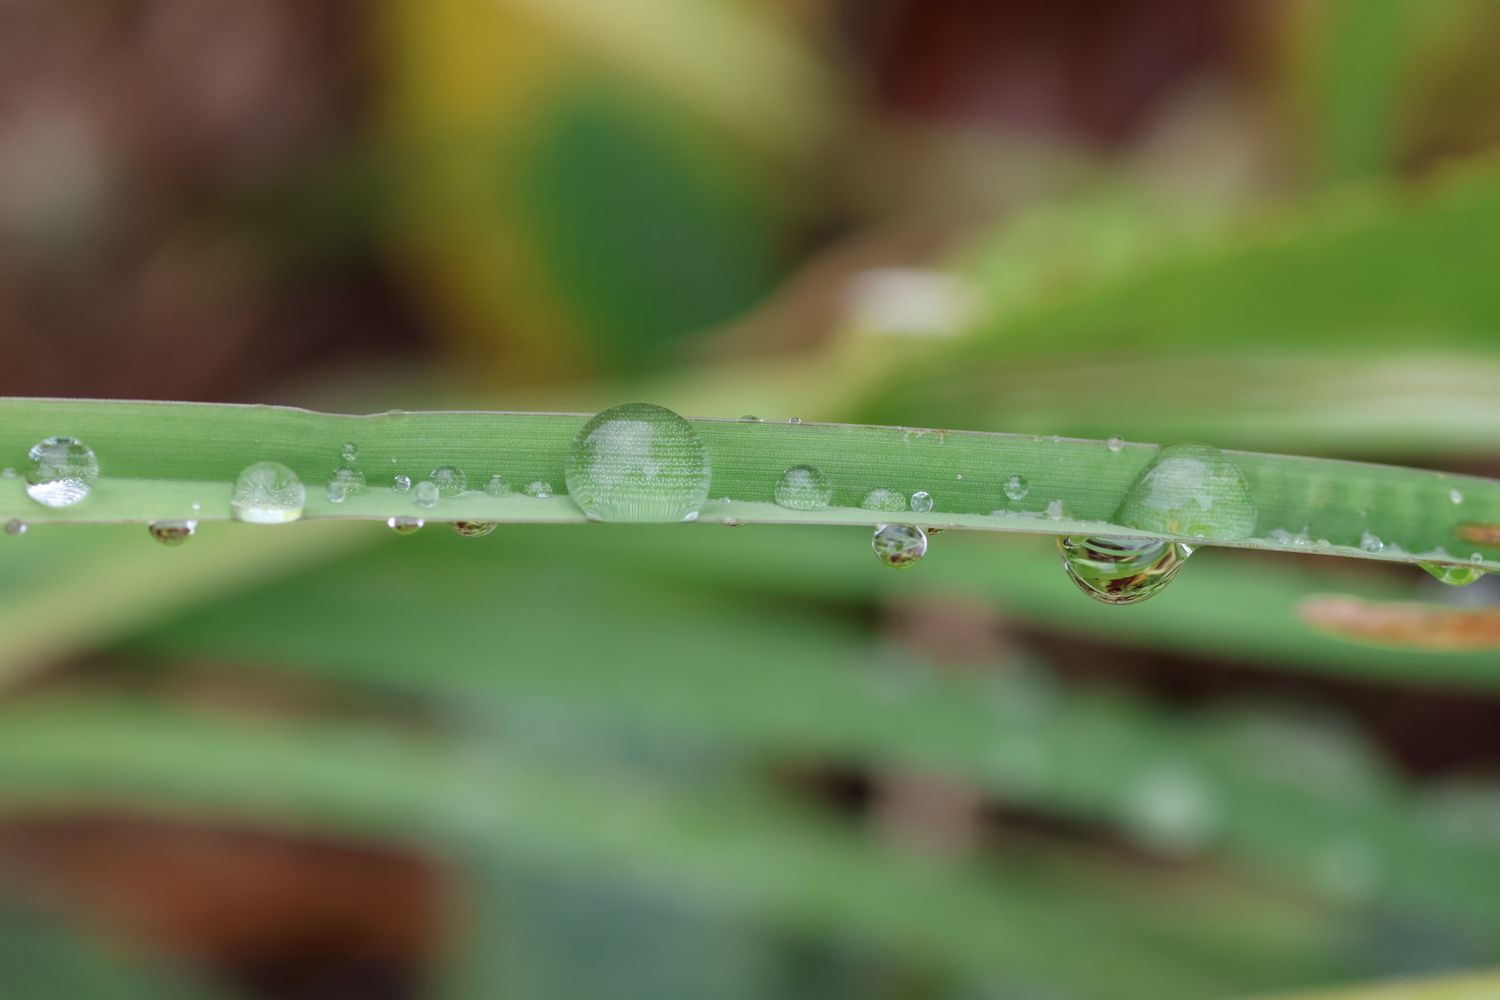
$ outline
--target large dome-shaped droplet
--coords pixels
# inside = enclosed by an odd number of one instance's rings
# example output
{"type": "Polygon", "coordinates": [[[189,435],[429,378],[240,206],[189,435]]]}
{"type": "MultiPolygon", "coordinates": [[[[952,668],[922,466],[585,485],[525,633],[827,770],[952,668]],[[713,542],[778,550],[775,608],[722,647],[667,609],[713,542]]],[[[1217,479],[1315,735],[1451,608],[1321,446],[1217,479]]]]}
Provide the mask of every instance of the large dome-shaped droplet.
{"type": "Polygon", "coordinates": [[[691,424],[673,411],[653,404],[635,403],[608,408],[588,421],[575,436],[566,459],[565,478],[568,493],[591,520],[612,522],[676,522],[695,519],[709,492],[711,471],[706,449],[691,424]]]}
{"type": "Polygon", "coordinates": [[[776,503],[783,507],[796,510],[815,510],[825,508],[829,505],[833,491],[832,484],[826,475],[815,466],[799,464],[789,467],[774,486],[773,495],[776,503]]]}
{"type": "Polygon", "coordinates": [[[48,507],[70,506],[84,499],[90,492],[100,472],[95,454],[87,445],[72,437],[50,437],[34,445],[27,454],[33,465],[26,478],[28,496],[48,507]]]}
{"type": "Polygon", "coordinates": [[[878,525],[872,539],[872,549],[883,564],[894,569],[904,569],[913,566],[922,559],[926,552],[928,544],[927,534],[921,527],[897,524],[878,525]]]}
{"type": "Polygon", "coordinates": [[[231,515],[236,520],[249,523],[268,524],[286,523],[299,519],[302,515],[306,497],[304,485],[293,471],[283,464],[267,461],[253,464],[241,472],[234,485],[231,496],[231,515]]]}
{"type": "Polygon", "coordinates": [[[1257,513],[1247,480],[1236,464],[1219,449],[1197,444],[1183,444],[1164,447],[1127,490],[1114,519],[1116,523],[1141,530],[1216,540],[1236,540],[1249,537],[1255,529],[1257,513]]]}
{"type": "Polygon", "coordinates": [[[1164,589],[1192,551],[1188,546],[1173,542],[1144,539],[1060,537],[1058,543],[1068,575],[1090,597],[1107,604],[1134,604],[1145,600],[1164,589]]]}
{"type": "Polygon", "coordinates": [[[1420,563],[1421,568],[1443,583],[1455,586],[1463,586],[1474,582],[1485,575],[1485,571],[1477,566],[1466,565],[1462,566],[1430,563],[1420,563]]]}

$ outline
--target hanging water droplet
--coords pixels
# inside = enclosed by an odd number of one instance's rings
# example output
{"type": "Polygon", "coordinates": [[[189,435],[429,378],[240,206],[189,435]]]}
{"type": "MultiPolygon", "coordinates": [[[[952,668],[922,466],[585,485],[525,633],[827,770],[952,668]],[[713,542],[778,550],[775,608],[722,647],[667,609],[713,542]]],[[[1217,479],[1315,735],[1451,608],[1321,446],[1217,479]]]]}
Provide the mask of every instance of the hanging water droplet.
{"type": "Polygon", "coordinates": [[[351,464],[356,461],[359,453],[359,448],[354,442],[347,442],[342,445],[341,452],[342,461],[347,464],[351,464]]]}
{"type": "Polygon", "coordinates": [[[467,488],[467,475],[463,470],[453,467],[444,466],[433,470],[430,475],[430,480],[442,496],[456,496],[462,494],[467,488]]]}
{"type": "Polygon", "coordinates": [[[231,495],[231,516],[236,520],[249,523],[272,524],[294,521],[301,517],[305,503],[305,489],[298,477],[285,465],[268,461],[253,464],[240,473],[233,487],[231,495]]]}
{"type": "Polygon", "coordinates": [[[815,466],[799,464],[789,467],[782,475],[774,487],[774,498],[777,505],[796,510],[815,510],[827,507],[832,497],[833,487],[827,476],[815,466]]]}
{"type": "Polygon", "coordinates": [[[614,522],[676,522],[694,519],[708,495],[711,473],[707,452],[693,425],[671,410],[651,404],[636,403],[617,406],[597,414],[578,431],[568,453],[564,474],[568,493],[591,520],[614,522]]]}
{"type": "Polygon", "coordinates": [[[1114,519],[1116,523],[1141,530],[1223,540],[1248,538],[1255,528],[1256,511],[1247,480],[1234,462],[1217,449],[1193,443],[1164,447],[1129,487],[1114,519]]]}
{"type": "Polygon", "coordinates": [[[553,487],[549,482],[539,480],[529,483],[523,488],[526,495],[536,498],[547,498],[553,496],[553,487]]]}
{"type": "Polygon", "coordinates": [[[1112,452],[1120,452],[1123,448],[1125,443],[1121,437],[1117,436],[1111,436],[1106,442],[1108,449],[1112,452]]]}
{"type": "Polygon", "coordinates": [[[511,492],[510,486],[503,477],[497,474],[491,477],[484,487],[484,492],[493,497],[505,496],[511,492]]]}
{"type": "Polygon", "coordinates": [[[440,492],[437,486],[430,481],[423,481],[416,484],[413,490],[413,501],[416,505],[429,508],[434,506],[439,502],[440,492]]]}
{"type": "Polygon", "coordinates": [[[1029,492],[1029,483],[1025,476],[1013,475],[1008,478],[1004,486],[1004,492],[1009,499],[1016,501],[1024,499],[1029,492]]]}
{"type": "Polygon", "coordinates": [[[494,531],[497,526],[497,522],[459,521],[455,521],[451,525],[454,531],[465,537],[483,537],[494,531]]]}
{"type": "Polygon", "coordinates": [[[1192,551],[1190,547],[1178,543],[1146,539],[1059,537],[1058,542],[1067,574],[1088,596],[1107,604],[1134,604],[1145,600],[1163,590],[1192,551]]]}
{"type": "Polygon", "coordinates": [[[893,490],[882,488],[878,488],[869,492],[861,502],[862,509],[890,512],[900,512],[908,509],[908,503],[906,498],[903,494],[893,490]]]}
{"type": "Polygon", "coordinates": [[[190,520],[168,520],[149,523],[149,534],[157,541],[168,546],[177,546],[182,544],[195,533],[198,521],[190,520]]]}
{"type": "Polygon", "coordinates": [[[913,493],[910,499],[910,507],[912,511],[922,513],[930,512],[933,508],[933,500],[930,494],[925,491],[918,491],[913,493]]]}
{"type": "Polygon", "coordinates": [[[928,542],[927,535],[921,527],[897,524],[888,524],[877,526],[872,539],[872,548],[882,563],[894,569],[904,569],[915,565],[926,553],[928,542]]]}
{"type": "Polygon", "coordinates": [[[35,444],[27,455],[34,464],[26,478],[28,495],[38,502],[50,507],[63,507],[77,503],[88,495],[100,472],[94,452],[80,441],[70,437],[51,437],[35,444]]]}
{"type": "Polygon", "coordinates": [[[1485,575],[1485,571],[1472,566],[1458,566],[1423,562],[1419,564],[1424,570],[1443,583],[1455,586],[1462,586],[1472,583],[1485,575]]]}
{"type": "Polygon", "coordinates": [[[366,485],[365,476],[361,471],[346,467],[336,470],[327,483],[326,494],[329,502],[342,503],[346,497],[360,493],[366,485]]]}
{"type": "Polygon", "coordinates": [[[1453,504],[1457,505],[1463,503],[1463,494],[1456,488],[1454,489],[1450,489],[1449,494],[1450,499],[1453,504]]]}
{"type": "Polygon", "coordinates": [[[422,528],[425,522],[422,518],[394,516],[387,519],[387,526],[397,533],[405,535],[413,533],[422,528]]]}
{"type": "Polygon", "coordinates": [[[1381,552],[1385,547],[1383,541],[1377,536],[1367,531],[1362,534],[1359,546],[1362,551],[1373,553],[1381,552]]]}
{"type": "Polygon", "coordinates": [[[5,523],[4,530],[8,535],[17,536],[24,534],[28,530],[28,526],[22,521],[18,519],[12,519],[5,523]]]}

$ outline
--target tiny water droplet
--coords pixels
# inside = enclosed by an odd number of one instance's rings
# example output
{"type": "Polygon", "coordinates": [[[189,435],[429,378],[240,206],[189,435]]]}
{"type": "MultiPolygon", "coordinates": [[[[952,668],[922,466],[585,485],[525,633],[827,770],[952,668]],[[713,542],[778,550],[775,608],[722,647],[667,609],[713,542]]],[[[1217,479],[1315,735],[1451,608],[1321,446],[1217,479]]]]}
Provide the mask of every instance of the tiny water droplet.
{"type": "Polygon", "coordinates": [[[425,522],[422,518],[394,516],[387,519],[387,526],[397,533],[405,535],[413,533],[422,528],[425,522]]]}
{"type": "Polygon", "coordinates": [[[50,437],[34,445],[27,454],[34,465],[26,478],[28,494],[36,501],[50,507],[63,507],[77,503],[88,495],[99,474],[97,459],[93,451],[77,439],[69,437],[50,437]]]}
{"type": "Polygon", "coordinates": [[[441,496],[458,496],[467,489],[467,475],[463,470],[453,467],[444,466],[434,469],[430,475],[430,481],[436,486],[441,496]]]}
{"type": "Polygon", "coordinates": [[[1456,505],[1463,503],[1463,495],[1457,488],[1449,490],[1449,496],[1452,503],[1456,505]]]}
{"type": "Polygon", "coordinates": [[[921,527],[895,524],[877,526],[872,539],[872,549],[883,564],[894,569],[904,569],[915,565],[926,553],[928,542],[927,535],[921,527]]]}
{"type": "Polygon", "coordinates": [[[913,493],[910,499],[910,507],[912,511],[922,513],[930,512],[933,508],[933,500],[930,494],[925,491],[918,491],[913,493]]]}
{"type": "Polygon", "coordinates": [[[815,510],[827,507],[832,497],[833,487],[827,476],[815,466],[799,464],[789,467],[781,476],[774,488],[774,498],[777,505],[796,510],[815,510]]]}
{"type": "Polygon", "coordinates": [[[801,418],[793,417],[788,420],[788,424],[801,424],[802,422],[801,418]]]}
{"type": "Polygon", "coordinates": [[[553,487],[549,482],[539,480],[528,483],[524,490],[526,495],[536,498],[547,498],[553,496],[553,487]]]}
{"type": "Polygon", "coordinates": [[[347,442],[342,445],[341,452],[342,460],[346,463],[352,463],[356,461],[359,451],[358,445],[352,442],[347,442]]]}
{"type": "Polygon", "coordinates": [[[410,478],[404,475],[397,475],[393,477],[393,490],[396,492],[406,492],[411,489],[412,484],[410,478]]]}
{"type": "Polygon", "coordinates": [[[1004,491],[1007,497],[1015,502],[1025,498],[1029,492],[1029,484],[1027,478],[1019,475],[1011,475],[1004,485],[1004,491]]]}
{"type": "Polygon", "coordinates": [[[762,422],[762,418],[754,415],[745,415],[738,419],[743,422],[762,422]]]}
{"type": "Polygon", "coordinates": [[[644,403],[631,403],[607,409],[589,420],[574,437],[565,464],[565,480],[569,494],[591,520],[611,522],[666,523],[693,520],[707,497],[712,476],[707,451],[692,424],[668,408],[644,403]]]}
{"type": "Polygon", "coordinates": [[[1362,534],[1359,546],[1362,551],[1373,553],[1381,552],[1385,547],[1383,541],[1377,536],[1367,531],[1362,534]]]}
{"type": "Polygon", "coordinates": [[[164,545],[171,546],[177,546],[182,544],[195,533],[198,521],[188,520],[170,520],[149,523],[149,533],[154,539],[164,545]]]}
{"type": "Polygon", "coordinates": [[[1249,537],[1255,528],[1256,510],[1246,478],[1233,461],[1217,449],[1205,445],[1185,444],[1164,447],[1127,490],[1114,519],[1115,523],[1142,530],[1222,540],[1236,540],[1249,537]]]}
{"type": "Polygon", "coordinates": [[[451,524],[454,531],[465,537],[483,537],[494,531],[497,526],[497,522],[460,521],[456,521],[451,524]]]}
{"type": "Polygon", "coordinates": [[[429,508],[435,506],[438,502],[441,494],[439,488],[432,481],[423,481],[416,484],[413,490],[413,501],[416,505],[429,508]]]}
{"type": "Polygon", "coordinates": [[[15,468],[7,467],[0,471],[0,477],[8,479],[15,478],[17,475],[15,468]]]}
{"type": "Polygon", "coordinates": [[[869,492],[861,502],[862,509],[890,512],[900,512],[908,509],[908,502],[904,495],[893,490],[882,488],[878,488],[869,492]]]}
{"type": "Polygon", "coordinates": [[[201,511],[201,504],[197,503],[193,503],[190,508],[194,511],[201,511]]]}
{"type": "Polygon", "coordinates": [[[347,497],[362,492],[366,484],[365,477],[361,471],[345,467],[335,471],[327,483],[326,494],[329,502],[340,503],[347,497]]]}
{"type": "Polygon", "coordinates": [[[1106,442],[1108,449],[1112,452],[1120,452],[1123,448],[1125,443],[1121,437],[1117,436],[1111,436],[1106,442]]]}
{"type": "Polygon", "coordinates": [[[1480,564],[1485,560],[1481,553],[1476,552],[1476,553],[1471,554],[1470,561],[1475,564],[1480,564]]]}
{"type": "Polygon", "coordinates": [[[510,486],[503,477],[497,474],[491,477],[484,487],[484,492],[493,497],[505,496],[511,492],[510,486]]]}
{"type": "Polygon", "coordinates": [[[1455,586],[1462,586],[1472,583],[1485,575],[1485,571],[1471,566],[1458,566],[1423,562],[1419,564],[1424,570],[1443,583],[1455,586]]]}
{"type": "Polygon", "coordinates": [[[1068,575],[1083,592],[1098,601],[1110,604],[1134,604],[1145,600],[1163,590],[1192,551],[1189,547],[1178,543],[1145,539],[1058,537],[1058,543],[1068,575]]]}
{"type": "Polygon", "coordinates": [[[249,523],[272,524],[294,521],[301,517],[305,503],[305,488],[297,476],[285,465],[268,461],[253,464],[240,473],[233,487],[231,495],[231,516],[236,520],[249,523]]]}
{"type": "Polygon", "coordinates": [[[8,535],[17,536],[24,534],[28,530],[28,526],[22,521],[18,519],[11,519],[5,524],[4,529],[8,535]]]}

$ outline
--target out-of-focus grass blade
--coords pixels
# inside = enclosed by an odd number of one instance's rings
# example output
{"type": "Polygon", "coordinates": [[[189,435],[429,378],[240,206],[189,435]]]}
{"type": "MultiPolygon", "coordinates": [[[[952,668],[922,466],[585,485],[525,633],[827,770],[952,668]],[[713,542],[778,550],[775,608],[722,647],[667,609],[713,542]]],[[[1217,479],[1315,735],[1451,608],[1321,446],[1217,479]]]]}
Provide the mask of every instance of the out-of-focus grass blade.
{"type": "MultiPolygon", "coordinates": [[[[230,483],[252,462],[274,460],[289,466],[308,485],[307,517],[387,519],[390,515],[473,521],[583,521],[582,511],[565,496],[491,495],[473,488],[434,507],[417,507],[414,495],[385,487],[398,473],[418,482],[442,465],[462,468],[476,487],[498,474],[514,486],[535,480],[561,490],[567,448],[586,418],[579,415],[508,413],[392,413],[354,418],[286,408],[203,404],[0,399],[0,452],[25,468],[27,448],[58,433],[83,440],[96,451],[103,477],[86,499],[67,507],[47,507],[27,497],[22,477],[0,481],[0,517],[43,523],[174,519],[221,520],[229,516],[230,483]],[[356,445],[369,487],[336,503],[320,488],[341,464],[345,443],[356,445]]],[[[1096,534],[1166,537],[1109,523],[1127,489],[1158,452],[1150,446],[1016,435],[851,425],[695,420],[714,471],[709,500],[699,520],[877,524],[887,521],[1045,534],[1096,534]],[[790,465],[818,465],[834,484],[830,507],[793,511],[773,502],[775,485],[790,465]],[[859,506],[868,492],[877,488],[930,495],[931,511],[881,512],[859,506]],[[1006,491],[1024,480],[1025,494],[1013,499],[1006,491]]],[[[1233,452],[1258,509],[1257,536],[1240,541],[1184,540],[1278,550],[1304,544],[1324,553],[1394,561],[1464,561],[1500,570],[1499,562],[1466,526],[1500,524],[1500,481],[1388,466],[1233,452]]]]}
{"type": "Polygon", "coordinates": [[[170,549],[156,543],[140,525],[92,525],[37,529],[0,545],[0,684],[13,682],[34,668],[88,650],[198,602],[224,596],[338,556],[378,538],[371,526],[333,524],[295,525],[286,532],[258,532],[241,525],[204,525],[188,545],[170,549]]]}
{"type": "Polygon", "coordinates": [[[1500,995],[1500,974],[1484,974],[1386,983],[1311,993],[1281,994],[1260,1000],[1493,1000],[1500,995]]]}
{"type": "Polygon", "coordinates": [[[1284,908],[1275,919],[1172,892],[1170,906],[1087,893],[1018,872],[1004,879],[970,869],[945,870],[888,855],[845,833],[779,813],[760,799],[671,797],[641,782],[550,767],[531,759],[509,759],[478,745],[450,747],[381,730],[321,724],[252,726],[135,707],[61,704],[14,711],[0,724],[0,803],[11,810],[103,801],[170,804],[272,822],[321,823],[378,837],[416,838],[461,849],[499,852],[517,862],[654,884],[670,895],[807,930],[832,931],[954,968],[1025,975],[1098,1000],[1183,1000],[1330,978],[1337,970],[1330,927],[1307,912],[1284,908]],[[1081,941],[1087,943],[1089,961],[1076,960],[1081,941]]]}
{"type": "MultiPolygon", "coordinates": [[[[472,546],[455,537],[450,544],[394,546],[185,617],[133,645],[165,655],[276,665],[432,696],[456,705],[510,699],[751,745],[763,753],[823,756],[926,769],[962,778],[1003,796],[1089,820],[1115,824],[1144,841],[1181,849],[1216,849],[1337,895],[1440,903],[1500,925],[1500,848],[1458,842],[1429,830],[1414,813],[1410,799],[1356,741],[1324,740],[1306,726],[1258,717],[1178,721],[1117,699],[1043,692],[1006,676],[950,677],[917,669],[826,620],[748,603],[743,595],[707,593],[690,579],[656,587],[628,568],[582,567],[560,546],[472,546]],[[1156,829],[1153,808],[1161,797],[1190,816],[1184,829],[1156,829]],[[1359,868],[1351,888],[1340,882],[1342,867],[1359,868]],[[586,607],[589,626],[579,628],[577,614],[586,607]]],[[[796,572],[796,530],[764,534],[761,571],[796,572]]],[[[624,559],[645,568],[659,557],[643,543],[624,559]]],[[[532,528],[538,538],[561,530],[532,528]]],[[[735,572],[732,556],[718,572],[735,572]]]]}

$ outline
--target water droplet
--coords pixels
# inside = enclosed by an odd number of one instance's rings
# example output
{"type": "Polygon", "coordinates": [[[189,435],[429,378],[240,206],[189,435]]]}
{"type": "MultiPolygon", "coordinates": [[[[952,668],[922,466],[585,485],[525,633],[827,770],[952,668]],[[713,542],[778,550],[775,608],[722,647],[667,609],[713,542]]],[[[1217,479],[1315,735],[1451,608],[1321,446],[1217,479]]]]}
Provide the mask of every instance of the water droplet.
{"type": "Polygon", "coordinates": [[[801,418],[793,417],[788,420],[788,424],[801,424],[802,422],[801,418]]]}
{"type": "Polygon", "coordinates": [[[11,519],[5,524],[4,529],[8,535],[17,536],[24,534],[29,529],[26,524],[18,519],[11,519]]]}
{"type": "Polygon", "coordinates": [[[329,502],[342,503],[346,497],[360,493],[366,485],[365,476],[361,471],[345,467],[336,470],[331,477],[327,484],[326,494],[329,502]]]}
{"type": "Polygon", "coordinates": [[[435,506],[438,502],[441,494],[439,488],[432,481],[423,481],[416,484],[413,490],[413,501],[416,505],[429,508],[435,506]]]}
{"type": "Polygon", "coordinates": [[[740,421],[745,422],[762,422],[762,418],[754,415],[746,415],[739,418],[740,421]]]}
{"type": "Polygon", "coordinates": [[[1257,512],[1246,479],[1235,463],[1217,449],[1193,443],[1164,447],[1128,489],[1114,519],[1116,523],[1142,530],[1233,541],[1251,536],[1255,526],[1257,512]]]}
{"type": "Polygon", "coordinates": [[[241,472],[234,485],[231,496],[231,515],[236,520],[249,523],[272,524],[294,521],[301,517],[305,503],[305,489],[298,477],[285,465],[267,461],[253,464],[241,472]]]}
{"type": "Polygon", "coordinates": [[[827,476],[815,466],[798,464],[788,468],[781,476],[774,488],[774,498],[777,505],[796,510],[814,510],[827,507],[832,497],[833,487],[827,476]]]}
{"type": "Polygon", "coordinates": [[[393,478],[393,490],[396,492],[406,492],[412,488],[411,479],[405,475],[395,475],[393,478]]]}
{"type": "Polygon", "coordinates": [[[454,467],[443,466],[433,470],[430,475],[430,480],[436,487],[441,496],[458,496],[466,490],[468,482],[466,473],[462,470],[454,467]]]}
{"type": "Polygon", "coordinates": [[[387,519],[387,526],[397,533],[404,535],[411,534],[423,527],[425,521],[421,518],[394,516],[387,519]]]}
{"type": "Polygon", "coordinates": [[[454,531],[465,537],[483,537],[494,531],[497,526],[497,522],[461,521],[456,521],[451,524],[454,531]]]}
{"type": "Polygon", "coordinates": [[[1188,546],[1172,542],[1144,539],[1060,537],[1058,543],[1068,575],[1090,597],[1107,604],[1134,604],[1145,600],[1163,590],[1192,551],[1188,546]]]}
{"type": "Polygon", "coordinates": [[[484,487],[484,492],[493,497],[505,496],[511,492],[510,486],[503,477],[497,474],[491,477],[484,487]]]}
{"type": "Polygon", "coordinates": [[[872,548],[882,563],[894,569],[904,569],[915,565],[926,553],[928,542],[926,533],[920,527],[896,524],[879,525],[873,534],[872,548]]]}
{"type": "Polygon", "coordinates": [[[94,452],[80,441],[70,437],[50,437],[33,446],[27,455],[35,465],[26,478],[28,494],[36,501],[50,507],[63,507],[77,503],[88,495],[100,472],[94,452]]]}
{"type": "Polygon", "coordinates": [[[1211,788],[1197,772],[1184,764],[1160,764],[1142,775],[1128,787],[1123,805],[1123,819],[1126,826],[1141,839],[1152,846],[1168,850],[1183,850],[1200,846],[1212,832],[1217,822],[1218,810],[1211,788]]]}
{"type": "Polygon", "coordinates": [[[1429,563],[1418,563],[1424,570],[1443,583],[1455,586],[1463,586],[1473,582],[1485,575],[1485,571],[1471,566],[1459,566],[1429,563]]]}
{"type": "Polygon", "coordinates": [[[1029,492],[1029,483],[1025,476],[1013,475],[1008,478],[1003,488],[1007,497],[1015,502],[1025,498],[1029,492]]]}
{"type": "Polygon", "coordinates": [[[347,442],[342,445],[341,452],[342,460],[346,463],[352,463],[356,461],[359,451],[358,445],[352,442],[347,442]]]}
{"type": "Polygon", "coordinates": [[[193,503],[190,508],[194,511],[201,511],[201,504],[197,503],[193,503]]]}
{"type": "Polygon", "coordinates": [[[1452,503],[1456,505],[1463,503],[1463,494],[1457,489],[1451,489],[1449,492],[1449,496],[1452,503]]]}
{"type": "Polygon", "coordinates": [[[171,520],[154,522],[149,525],[149,533],[157,541],[168,546],[177,546],[182,544],[195,533],[198,521],[190,520],[171,520]]]}
{"type": "Polygon", "coordinates": [[[1480,564],[1484,561],[1483,555],[1477,552],[1470,555],[1470,559],[1471,563],[1480,564]]]}
{"type": "Polygon", "coordinates": [[[653,404],[635,403],[617,406],[597,414],[580,429],[571,444],[565,467],[565,480],[569,494],[591,520],[611,522],[676,522],[693,519],[708,496],[711,472],[706,449],[692,425],[673,411],[653,404]]]}
{"type": "Polygon", "coordinates": [[[1381,552],[1385,547],[1384,542],[1377,536],[1367,531],[1362,534],[1359,546],[1362,551],[1373,553],[1381,552]]]}
{"type": "Polygon", "coordinates": [[[925,491],[918,491],[913,493],[910,499],[910,507],[912,511],[922,513],[930,512],[933,507],[933,500],[930,494],[925,491]]]}
{"type": "Polygon", "coordinates": [[[893,490],[882,488],[878,488],[869,492],[862,501],[861,505],[862,509],[890,512],[900,512],[908,509],[908,502],[904,495],[893,490]]]}
{"type": "Polygon", "coordinates": [[[7,467],[0,471],[0,477],[8,479],[15,478],[17,475],[15,468],[7,467]]]}
{"type": "Polygon", "coordinates": [[[1117,436],[1111,436],[1106,442],[1108,449],[1112,452],[1120,452],[1123,448],[1125,443],[1121,437],[1117,436]]]}
{"type": "Polygon", "coordinates": [[[529,496],[536,498],[547,498],[553,496],[553,487],[549,482],[538,480],[530,483],[524,488],[524,492],[529,496]]]}

